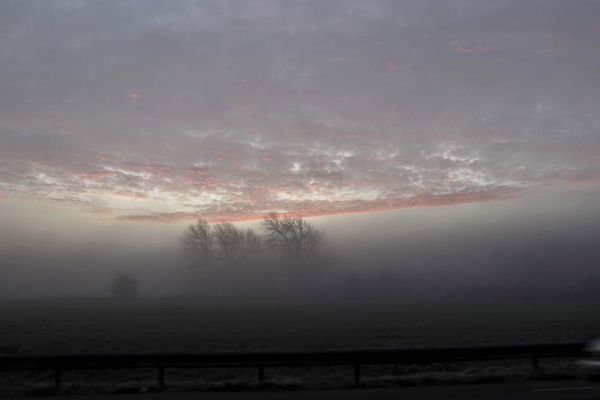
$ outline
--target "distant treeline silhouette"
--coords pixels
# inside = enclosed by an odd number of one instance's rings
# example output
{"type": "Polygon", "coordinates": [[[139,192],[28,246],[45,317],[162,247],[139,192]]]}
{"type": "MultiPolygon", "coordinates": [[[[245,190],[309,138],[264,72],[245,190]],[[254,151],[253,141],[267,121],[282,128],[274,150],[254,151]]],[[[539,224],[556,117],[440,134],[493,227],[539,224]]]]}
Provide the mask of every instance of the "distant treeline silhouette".
{"type": "Polygon", "coordinates": [[[287,214],[269,213],[264,216],[261,224],[264,234],[258,234],[252,229],[241,230],[230,222],[222,222],[210,225],[206,219],[200,218],[186,229],[181,239],[184,250],[193,265],[208,268],[218,265],[237,264],[250,264],[259,260],[277,255],[294,264],[303,264],[320,256],[323,248],[323,234],[308,221],[300,216],[287,214]]]}

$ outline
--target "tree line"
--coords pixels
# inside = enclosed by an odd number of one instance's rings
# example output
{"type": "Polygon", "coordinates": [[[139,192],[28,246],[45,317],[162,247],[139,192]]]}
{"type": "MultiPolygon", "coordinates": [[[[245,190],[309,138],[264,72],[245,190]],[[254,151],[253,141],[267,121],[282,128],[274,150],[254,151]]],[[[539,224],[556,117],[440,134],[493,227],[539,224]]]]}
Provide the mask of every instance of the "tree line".
{"type": "Polygon", "coordinates": [[[229,222],[222,222],[210,225],[206,219],[200,218],[186,229],[181,239],[184,250],[187,256],[194,265],[207,268],[225,264],[251,263],[265,256],[278,255],[295,264],[304,263],[312,260],[321,253],[323,245],[323,234],[308,221],[302,217],[288,214],[268,213],[261,222],[262,236],[251,229],[242,230],[229,222]]]}
{"type": "MultiPolygon", "coordinates": [[[[278,278],[273,275],[276,270],[286,274],[281,268],[271,269],[285,264],[289,266],[305,267],[309,265],[322,266],[324,262],[330,261],[324,250],[324,235],[308,221],[300,216],[286,214],[270,213],[264,215],[260,225],[261,229],[259,233],[251,229],[242,229],[229,222],[210,224],[205,218],[199,218],[185,229],[181,237],[181,244],[190,264],[200,272],[208,274],[210,283],[220,285],[220,289],[227,290],[227,285],[234,281],[247,286],[259,282],[272,282],[278,278]]],[[[138,281],[132,273],[121,272],[115,275],[110,286],[112,297],[123,300],[129,300],[137,297],[138,281]]],[[[296,268],[297,273],[307,272],[307,268],[296,268]]],[[[295,274],[293,279],[297,283],[303,278],[295,274]]]]}

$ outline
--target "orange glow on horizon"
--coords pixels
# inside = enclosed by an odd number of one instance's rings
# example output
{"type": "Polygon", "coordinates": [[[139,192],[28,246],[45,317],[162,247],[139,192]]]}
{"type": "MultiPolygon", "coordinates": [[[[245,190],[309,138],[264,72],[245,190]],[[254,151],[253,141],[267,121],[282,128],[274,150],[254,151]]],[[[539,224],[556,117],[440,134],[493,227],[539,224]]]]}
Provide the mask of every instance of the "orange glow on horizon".
{"type": "MultiPolygon", "coordinates": [[[[411,208],[418,208],[451,206],[474,203],[479,203],[512,199],[517,197],[520,193],[520,191],[508,189],[494,193],[484,194],[472,193],[474,194],[464,194],[449,196],[443,196],[439,198],[429,199],[418,198],[405,200],[394,205],[394,201],[385,201],[376,203],[389,203],[389,205],[375,205],[371,207],[357,208],[353,210],[304,210],[287,212],[282,214],[300,215],[307,218],[318,218],[323,217],[378,213],[411,208]]],[[[245,222],[261,220],[264,214],[248,214],[221,216],[202,215],[201,213],[185,212],[173,212],[173,213],[138,215],[133,215],[118,217],[119,220],[133,222],[171,223],[185,221],[192,221],[198,218],[206,218],[210,223],[221,222],[245,222]]]]}

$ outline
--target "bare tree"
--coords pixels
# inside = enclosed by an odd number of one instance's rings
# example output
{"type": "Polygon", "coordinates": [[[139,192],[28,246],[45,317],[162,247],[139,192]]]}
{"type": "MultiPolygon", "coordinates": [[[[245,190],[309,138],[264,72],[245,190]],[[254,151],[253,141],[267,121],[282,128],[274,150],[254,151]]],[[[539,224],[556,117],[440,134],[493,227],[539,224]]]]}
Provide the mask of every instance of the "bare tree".
{"type": "Polygon", "coordinates": [[[181,241],[187,256],[195,262],[200,262],[207,266],[213,265],[214,257],[214,251],[213,247],[214,243],[214,236],[210,226],[205,219],[199,218],[196,223],[188,226],[182,237],[181,241]]]}
{"type": "Polygon", "coordinates": [[[244,242],[244,253],[251,257],[257,257],[262,249],[262,242],[261,237],[256,234],[252,229],[247,229],[245,233],[244,242]]]}
{"type": "Polygon", "coordinates": [[[276,247],[283,253],[295,261],[302,261],[317,255],[321,247],[323,239],[322,233],[316,229],[306,220],[299,216],[281,215],[277,213],[271,213],[263,216],[262,226],[265,230],[268,242],[276,247]]]}
{"type": "Polygon", "coordinates": [[[244,232],[231,223],[227,222],[223,222],[211,226],[205,219],[199,218],[197,222],[188,226],[181,239],[184,249],[189,258],[195,263],[199,263],[205,266],[211,266],[217,263],[222,263],[229,264],[240,261],[240,259],[249,257],[256,258],[261,249],[261,238],[255,234],[253,230],[249,229],[244,232]]]}
{"type": "Polygon", "coordinates": [[[239,257],[244,249],[244,241],[245,237],[243,233],[231,223],[227,222],[222,222],[214,226],[214,235],[216,243],[223,259],[230,261],[239,257]]]}

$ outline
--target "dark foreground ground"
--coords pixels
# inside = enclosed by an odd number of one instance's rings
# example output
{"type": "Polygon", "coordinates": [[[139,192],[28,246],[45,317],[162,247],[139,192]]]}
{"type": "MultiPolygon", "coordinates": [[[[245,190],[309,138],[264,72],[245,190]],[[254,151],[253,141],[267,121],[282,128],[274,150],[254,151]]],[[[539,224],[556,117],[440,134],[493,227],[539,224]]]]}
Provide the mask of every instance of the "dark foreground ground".
{"type": "MultiPolygon", "coordinates": [[[[15,355],[82,353],[178,353],[216,351],[300,350],[457,346],[584,341],[600,333],[600,305],[589,303],[555,304],[467,304],[463,303],[357,304],[240,303],[214,304],[203,302],[142,300],[122,303],[104,300],[23,301],[0,303],[0,351],[16,351],[15,355]]],[[[369,387],[418,385],[422,384],[526,381],[543,377],[547,379],[575,379],[581,376],[573,360],[543,360],[541,374],[533,375],[530,361],[520,361],[369,367],[363,371],[365,383],[369,387]]],[[[123,371],[67,371],[62,378],[66,394],[107,393],[151,390],[155,382],[156,370],[127,370],[123,371]]],[[[201,390],[251,390],[256,388],[256,371],[252,369],[188,370],[169,369],[166,378],[171,391],[201,390]]],[[[352,369],[344,367],[291,369],[279,368],[266,370],[270,387],[284,389],[347,388],[353,385],[352,369]]],[[[19,394],[33,395],[47,393],[53,381],[50,372],[0,373],[0,396],[19,394]]]]}
{"type": "Polygon", "coordinates": [[[345,304],[237,303],[219,304],[185,301],[136,301],[123,303],[108,301],[41,301],[0,302],[0,346],[17,347],[20,354],[42,354],[126,352],[183,352],[264,350],[327,349],[451,346],[581,341],[600,334],[600,304],[584,303],[560,304],[475,304],[469,303],[345,304]]]}
{"type": "MultiPolygon", "coordinates": [[[[130,400],[164,400],[168,399],[183,400],[192,400],[196,399],[209,400],[289,400],[301,400],[310,398],[312,400],[395,400],[399,399],[410,400],[442,399],[471,400],[480,399],[503,400],[596,400],[600,399],[600,387],[584,381],[512,383],[498,384],[420,386],[418,387],[402,388],[362,389],[334,390],[298,391],[290,392],[204,393],[192,394],[188,393],[148,394],[120,396],[109,395],[52,397],[58,399],[85,400],[112,400],[119,398],[130,400]]],[[[45,397],[36,397],[37,400],[45,397]]]]}

